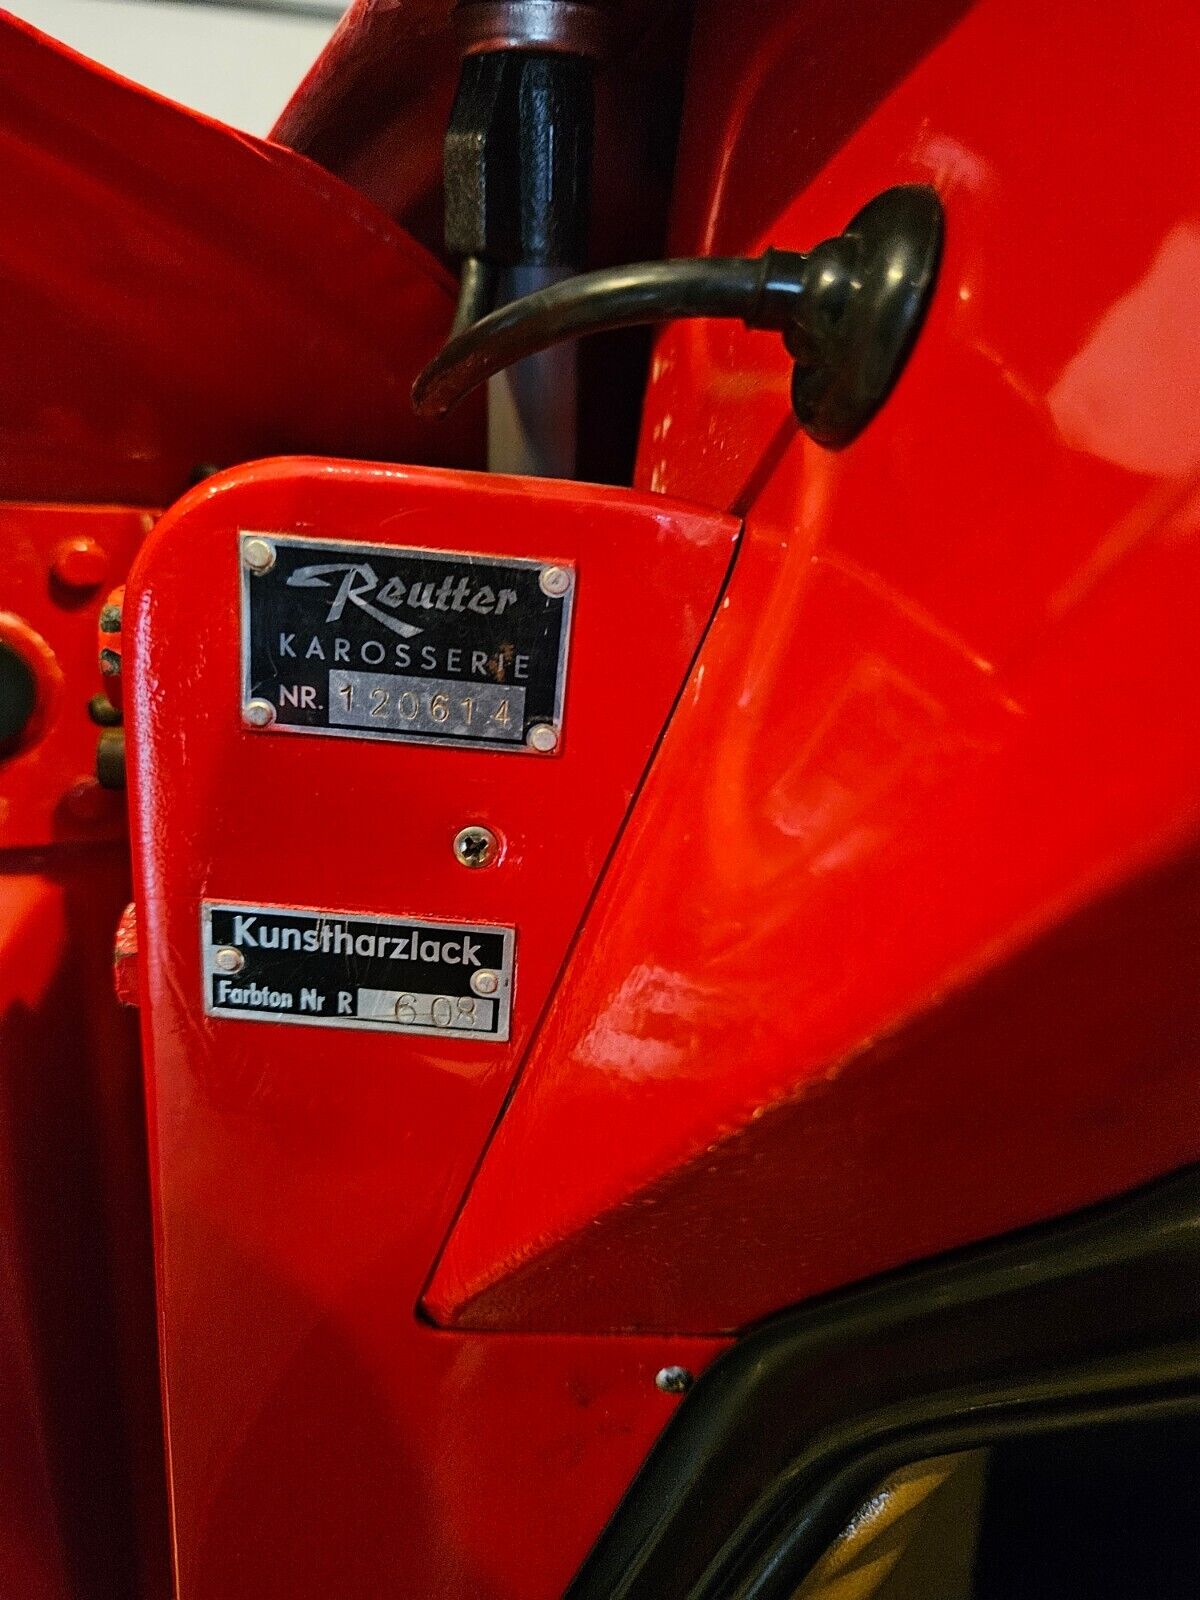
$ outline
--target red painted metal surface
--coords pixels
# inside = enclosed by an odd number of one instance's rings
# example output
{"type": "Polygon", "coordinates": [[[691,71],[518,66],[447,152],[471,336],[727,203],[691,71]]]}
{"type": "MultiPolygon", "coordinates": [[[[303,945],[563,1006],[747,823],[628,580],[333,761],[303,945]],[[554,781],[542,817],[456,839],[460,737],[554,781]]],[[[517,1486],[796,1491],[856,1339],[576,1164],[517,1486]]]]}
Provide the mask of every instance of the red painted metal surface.
{"type": "Polygon", "coordinates": [[[12,1020],[35,1012],[53,983],[56,957],[64,937],[61,897],[37,876],[7,874],[0,879],[0,1034],[5,1044],[5,1069],[2,1084],[7,1104],[0,1128],[0,1354],[6,1377],[0,1392],[0,1590],[7,1593],[68,1600],[71,1595],[70,1553],[59,1533],[59,1508],[51,1463],[53,1426],[38,1371],[42,1340],[36,1321],[36,1268],[30,1270],[28,1241],[22,1242],[20,1187],[24,1166],[12,1148],[15,1138],[29,1136],[9,1109],[16,1075],[12,1063],[12,1020]]]}
{"type": "MultiPolygon", "coordinates": [[[[742,12],[700,0],[672,244],[679,253],[806,246],[892,181],[935,181],[950,215],[942,288],[914,361],[884,413],[849,452],[830,458],[795,436],[778,340],[722,324],[680,324],[657,343],[635,495],[312,460],[265,463],[211,481],[162,520],[129,590],[140,972],[150,1119],[180,1600],[390,1595],[536,1600],[559,1593],[675,1404],[652,1387],[659,1364],[706,1365],[725,1330],[826,1287],[1095,1198],[1200,1154],[1196,1112],[1200,658],[1198,602],[1200,188],[1188,141],[1200,26],[1180,0],[1160,0],[1142,30],[1078,1],[762,4],[742,12]],[[551,760],[252,733],[238,720],[236,527],[578,559],[581,585],[562,754],[551,760]],[[502,1048],[204,1018],[196,913],[202,896],[519,924],[515,1036],[502,1048]],[[448,846],[464,820],[492,822],[509,842],[501,868],[465,874],[448,846]],[[736,523],[648,491],[746,513],[743,550],[714,620],[736,523]]],[[[12,181],[0,273],[6,291],[0,492],[165,500],[197,466],[278,449],[470,460],[478,428],[420,430],[404,397],[449,320],[450,281],[371,199],[437,248],[439,147],[453,76],[444,2],[358,6],[277,131],[363,188],[365,200],[295,155],[219,129],[92,69],[12,21],[0,22],[0,159],[12,181]]],[[[128,1031],[107,998],[109,934],[127,892],[119,850],[74,843],[108,837],[116,812],[64,823],[56,798],[94,737],[76,685],[100,593],[67,608],[45,585],[91,516],[141,536],[140,512],[88,510],[56,534],[44,509],[14,635],[47,665],[46,734],[14,763],[8,840],[54,853],[5,859],[0,1132],[0,1352],[11,1375],[0,1420],[0,1590],[54,1598],[124,1581],[153,1512],[154,1464],[112,1454],[153,1361],[137,1272],[135,1098],[128,1031]]],[[[619,70],[602,91],[598,258],[644,253],[656,219],[650,80],[619,70]]],[[[154,1537],[141,1552],[146,1592],[157,1593],[154,1537]]]]}
{"type": "Polygon", "coordinates": [[[427,1298],[436,1317],[481,1327],[726,1329],[847,1280],[1093,1200],[1199,1155],[1195,876],[1187,862],[1088,912],[1098,897],[1194,839],[1200,819],[1200,287],[1200,178],[1187,128],[1200,44],[1194,9],[1166,0],[1133,38],[1115,12],[984,0],[896,84],[830,159],[764,162],[773,134],[804,142],[850,96],[830,11],[774,4],[731,35],[724,6],[701,7],[682,165],[677,250],[800,247],[837,229],[872,192],[897,181],[935,182],[947,205],[947,248],[937,297],[912,363],[881,415],[853,447],[835,457],[799,439],[787,416],[787,360],[777,342],[730,325],[679,324],[660,339],[646,411],[641,480],[657,489],[746,508],[746,534],[724,602],[427,1298]],[[1045,941],[969,995],[982,975],[1042,935],[1045,941]]]}
{"type": "Polygon", "coordinates": [[[143,1107],[135,1025],[111,994],[110,932],[129,884],[126,852],[116,845],[95,844],[5,855],[0,873],[0,1360],[0,1593],[22,1600],[128,1600],[132,1595],[161,1600],[169,1584],[143,1107]]]}
{"type": "Polygon", "coordinates": [[[87,712],[97,688],[96,619],[106,584],[122,578],[154,517],[127,507],[2,504],[0,508],[0,564],[5,580],[0,636],[30,662],[38,684],[38,703],[26,735],[0,759],[0,1350],[5,1376],[0,1403],[0,1593],[37,1600],[161,1596],[168,1581],[154,1302],[140,1070],[135,1028],[111,997],[112,924],[129,892],[124,797],[99,788],[93,775],[98,729],[87,712]]]}
{"type": "Polygon", "coordinates": [[[123,796],[98,789],[94,773],[98,728],[88,714],[88,701],[102,686],[97,664],[96,628],[103,593],[97,583],[66,583],[59,572],[62,544],[85,538],[104,555],[110,581],[123,576],[155,518],[149,512],[123,507],[0,504],[0,568],[4,575],[4,610],[0,612],[0,637],[24,657],[38,678],[38,701],[32,721],[17,750],[0,763],[0,849],[126,839],[127,825],[123,796]]]}
{"type": "Polygon", "coordinates": [[[140,964],[138,950],[136,906],[132,902],[123,909],[114,937],[113,956],[113,981],[114,993],[119,1003],[125,1006],[136,1007],[140,1004],[140,964]]]}
{"type": "Polygon", "coordinates": [[[635,493],[414,469],[278,460],[222,474],[162,518],[129,580],[124,618],[144,1044],[149,1086],[175,1543],[182,1600],[400,1594],[530,1600],[559,1593],[671,1409],[652,1377],[666,1360],[702,1366],[716,1346],[675,1341],[462,1339],[429,1329],[416,1312],[420,1292],[715,603],[738,526],[733,519],[635,493]],[[244,728],[240,716],[237,529],[573,560],[578,572],[562,746],[553,758],[292,735],[244,728]],[[203,897],[516,925],[518,946],[512,1041],[506,1044],[317,1029],[204,1016],[198,920],[203,897]],[[474,873],[457,864],[451,842],[464,822],[486,822],[507,840],[501,863],[474,873]]]}
{"type": "Polygon", "coordinates": [[[181,494],[198,469],[286,450],[474,464],[479,450],[480,411],[474,406],[447,429],[417,422],[406,399],[412,378],[439,346],[451,316],[453,284],[432,258],[365,198],[295,153],[232,131],[110,75],[8,16],[0,19],[0,166],[5,178],[5,224],[0,240],[0,289],[6,310],[0,326],[0,494],[10,498],[121,500],[154,506],[181,494]]]}

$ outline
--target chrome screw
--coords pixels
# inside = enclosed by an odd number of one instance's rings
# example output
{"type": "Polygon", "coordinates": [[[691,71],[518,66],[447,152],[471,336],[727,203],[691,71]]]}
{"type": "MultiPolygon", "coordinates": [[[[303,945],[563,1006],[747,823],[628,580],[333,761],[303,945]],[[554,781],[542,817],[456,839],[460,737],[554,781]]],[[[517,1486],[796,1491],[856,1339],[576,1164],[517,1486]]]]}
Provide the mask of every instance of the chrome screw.
{"type": "Polygon", "coordinates": [[[563,597],[571,587],[572,577],[570,569],[553,565],[542,568],[539,575],[539,586],[544,594],[553,598],[563,597]]]}
{"type": "Polygon", "coordinates": [[[453,849],[457,860],[467,868],[477,868],[484,867],[493,861],[498,853],[499,841],[495,833],[481,825],[468,825],[460,830],[454,838],[453,849]]]}
{"type": "Polygon", "coordinates": [[[267,540],[260,538],[245,539],[242,545],[242,559],[245,566],[254,574],[264,574],[275,565],[276,553],[274,546],[267,540]]]}
{"type": "Polygon", "coordinates": [[[245,960],[243,953],[235,947],[225,946],[217,949],[214,955],[214,965],[217,971],[225,973],[238,973],[244,968],[245,960]]]}
{"type": "Polygon", "coordinates": [[[470,981],[470,987],[478,995],[487,997],[493,996],[498,992],[500,980],[497,973],[488,969],[480,969],[472,974],[470,981]]]}
{"type": "Polygon", "coordinates": [[[557,729],[548,723],[536,723],[529,729],[526,740],[528,747],[540,753],[551,753],[556,749],[559,737],[557,729]]]}
{"type": "Polygon", "coordinates": [[[659,1370],[655,1378],[656,1387],[663,1393],[674,1394],[682,1394],[692,1386],[693,1376],[690,1370],[682,1366],[670,1365],[659,1370]]]}
{"type": "Polygon", "coordinates": [[[264,699],[253,699],[246,703],[243,709],[243,720],[248,726],[256,728],[265,728],[275,721],[276,715],[275,707],[268,701],[264,699]]]}

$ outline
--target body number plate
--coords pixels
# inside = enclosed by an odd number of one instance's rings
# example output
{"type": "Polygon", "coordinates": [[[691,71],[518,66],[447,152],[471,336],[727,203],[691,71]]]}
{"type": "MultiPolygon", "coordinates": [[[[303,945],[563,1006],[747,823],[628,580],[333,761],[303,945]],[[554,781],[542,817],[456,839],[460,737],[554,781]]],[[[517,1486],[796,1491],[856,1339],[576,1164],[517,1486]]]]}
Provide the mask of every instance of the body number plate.
{"type": "Polygon", "coordinates": [[[560,730],[574,574],[571,567],[530,560],[418,549],[307,541],[281,534],[241,532],[243,703],[254,725],[318,734],[526,751],[531,728],[540,727],[533,747],[553,750],[560,730]]]}
{"type": "Polygon", "coordinates": [[[206,1013],[215,1016],[442,1036],[453,1034],[496,1041],[509,1039],[515,932],[508,928],[206,901],[202,906],[202,970],[206,1013]]]}

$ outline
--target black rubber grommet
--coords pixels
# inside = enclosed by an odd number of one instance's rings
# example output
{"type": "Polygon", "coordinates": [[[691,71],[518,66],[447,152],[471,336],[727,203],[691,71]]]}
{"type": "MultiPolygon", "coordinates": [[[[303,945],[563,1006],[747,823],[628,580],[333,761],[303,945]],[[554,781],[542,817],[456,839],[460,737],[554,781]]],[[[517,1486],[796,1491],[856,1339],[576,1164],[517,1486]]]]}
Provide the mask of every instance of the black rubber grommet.
{"type": "MultiPolygon", "coordinates": [[[[936,281],[944,230],[943,209],[936,191],[923,185],[894,186],[873,199],[858,213],[835,243],[842,247],[821,276],[821,295],[831,306],[829,317],[818,316],[819,338],[806,335],[803,349],[790,347],[798,358],[792,384],[792,402],[798,422],[812,438],[827,448],[842,448],[855,438],[882,406],[895,384],[919,333],[936,281]]],[[[826,247],[818,246],[814,258],[826,247]]]]}

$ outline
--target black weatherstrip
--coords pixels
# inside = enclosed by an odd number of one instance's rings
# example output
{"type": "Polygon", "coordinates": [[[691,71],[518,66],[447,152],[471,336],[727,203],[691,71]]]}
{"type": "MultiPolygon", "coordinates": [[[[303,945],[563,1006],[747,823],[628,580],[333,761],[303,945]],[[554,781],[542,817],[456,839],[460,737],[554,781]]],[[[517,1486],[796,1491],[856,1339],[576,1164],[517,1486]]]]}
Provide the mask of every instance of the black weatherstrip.
{"type": "Polygon", "coordinates": [[[896,1467],[932,1454],[1069,1428],[1104,1428],[1200,1412],[1200,1168],[1191,1168],[1122,1200],[912,1269],[784,1314],[745,1336],[703,1376],[684,1401],[567,1593],[567,1600],[784,1600],[878,1482],[896,1467]]]}

